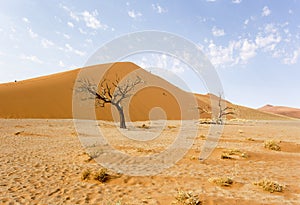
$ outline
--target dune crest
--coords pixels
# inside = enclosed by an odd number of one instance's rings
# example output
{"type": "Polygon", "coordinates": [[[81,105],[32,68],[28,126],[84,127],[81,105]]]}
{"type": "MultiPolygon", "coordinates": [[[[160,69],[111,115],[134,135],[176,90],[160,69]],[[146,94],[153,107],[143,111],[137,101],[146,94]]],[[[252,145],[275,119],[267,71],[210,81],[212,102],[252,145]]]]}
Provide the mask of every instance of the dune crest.
{"type": "MultiPolygon", "coordinates": [[[[178,120],[183,118],[190,119],[196,119],[197,106],[207,109],[211,110],[210,95],[204,95],[188,93],[171,84],[163,79],[144,70],[135,64],[128,62],[119,62],[110,64],[102,64],[51,75],[17,82],[0,84],[0,118],[34,118],[57,119],[69,119],[73,118],[72,107],[72,100],[74,85],[78,75],[83,70],[89,72],[101,72],[105,67],[110,66],[109,70],[105,75],[106,78],[113,81],[116,75],[121,78],[133,72],[136,72],[143,77],[146,82],[150,82],[157,86],[151,86],[147,85],[144,89],[137,91],[130,100],[127,116],[127,120],[135,121],[144,120],[149,120],[150,115],[154,113],[154,119],[160,118],[161,114],[160,112],[157,118],[154,111],[157,107],[161,109],[168,120],[178,120]],[[193,114],[183,117],[181,108],[177,100],[192,96],[195,100],[197,105],[188,109],[193,110],[193,114]]],[[[289,119],[283,117],[240,106],[234,105],[228,102],[228,105],[235,109],[236,115],[228,118],[261,119],[289,119]]],[[[97,120],[114,120],[114,109],[109,105],[96,109],[97,120]]],[[[201,118],[209,118],[211,114],[205,113],[201,113],[201,118]]]]}
{"type": "Polygon", "coordinates": [[[283,106],[276,106],[270,105],[266,105],[258,109],[260,111],[267,112],[269,113],[283,115],[289,117],[296,118],[300,119],[300,109],[298,108],[294,108],[283,106]]]}

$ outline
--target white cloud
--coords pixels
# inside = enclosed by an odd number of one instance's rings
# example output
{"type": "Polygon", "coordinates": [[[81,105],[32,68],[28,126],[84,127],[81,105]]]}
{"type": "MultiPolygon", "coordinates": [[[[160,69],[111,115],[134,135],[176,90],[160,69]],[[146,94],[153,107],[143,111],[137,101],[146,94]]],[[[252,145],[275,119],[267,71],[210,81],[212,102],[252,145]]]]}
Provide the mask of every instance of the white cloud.
{"type": "Polygon", "coordinates": [[[26,23],[30,23],[30,22],[25,16],[24,18],[23,16],[22,21],[26,23]]]}
{"type": "Polygon", "coordinates": [[[212,34],[216,37],[224,36],[225,34],[224,30],[222,29],[218,29],[218,28],[214,26],[212,29],[212,34]]]}
{"type": "Polygon", "coordinates": [[[249,59],[254,57],[256,55],[256,51],[257,47],[255,43],[252,42],[247,39],[244,39],[242,43],[242,45],[240,49],[240,58],[242,61],[242,63],[247,63],[249,59]]]}
{"type": "Polygon", "coordinates": [[[226,65],[232,65],[236,63],[234,58],[235,52],[234,54],[234,50],[238,45],[236,44],[238,43],[233,41],[229,43],[230,44],[226,47],[220,46],[215,45],[213,41],[210,41],[208,47],[208,52],[207,52],[213,65],[217,67],[223,67],[226,65]]]}
{"type": "Polygon", "coordinates": [[[55,44],[51,41],[47,39],[43,39],[42,38],[41,43],[44,48],[49,48],[49,47],[54,45],[55,44]]]}
{"type": "Polygon", "coordinates": [[[85,42],[90,43],[94,42],[91,40],[93,39],[85,39],[85,42]]]}
{"type": "Polygon", "coordinates": [[[23,60],[31,61],[32,62],[41,64],[44,62],[41,60],[36,56],[32,55],[28,56],[24,55],[22,55],[19,57],[23,60]]]}
{"type": "Polygon", "coordinates": [[[64,9],[69,15],[72,19],[78,22],[81,21],[85,22],[85,24],[88,28],[97,29],[101,28],[101,29],[105,30],[109,27],[105,24],[101,23],[101,21],[97,18],[98,14],[98,12],[99,11],[95,10],[92,12],[86,11],[86,10],[82,12],[75,12],[73,11],[69,8],[68,7],[61,4],[60,3],[60,7],[64,9]]]}
{"type": "Polygon", "coordinates": [[[128,16],[135,19],[142,16],[143,15],[139,12],[136,12],[133,10],[129,11],[128,12],[128,16]]]}
{"type": "Polygon", "coordinates": [[[162,7],[157,3],[158,4],[152,4],[152,9],[155,11],[160,14],[165,13],[168,11],[168,10],[162,7]]]}
{"type": "Polygon", "coordinates": [[[69,8],[68,7],[61,4],[60,5],[61,9],[62,8],[69,13],[69,16],[73,19],[78,22],[80,20],[79,16],[75,13],[69,8]]]}
{"type": "Polygon", "coordinates": [[[232,3],[238,4],[242,2],[242,0],[232,0],[232,3]]]}
{"type": "Polygon", "coordinates": [[[244,22],[245,25],[248,25],[249,21],[249,19],[246,19],[244,22]]]}
{"type": "Polygon", "coordinates": [[[67,34],[63,34],[64,38],[68,39],[72,38],[67,34]]]}
{"type": "Polygon", "coordinates": [[[84,21],[85,21],[87,27],[94,29],[95,29],[101,28],[105,30],[109,27],[107,25],[103,24],[96,18],[98,15],[98,14],[97,10],[96,10],[91,13],[87,11],[85,11],[81,13],[82,16],[84,21]]]}
{"type": "Polygon", "coordinates": [[[259,34],[256,37],[255,42],[258,48],[262,48],[264,49],[273,51],[274,50],[276,45],[281,42],[281,36],[273,34],[270,34],[266,36],[261,36],[263,35],[259,34]]]}
{"type": "Polygon", "coordinates": [[[86,53],[82,51],[75,49],[70,45],[69,44],[65,44],[65,48],[67,49],[64,49],[65,51],[72,52],[80,56],[84,56],[86,53]]]}
{"type": "Polygon", "coordinates": [[[264,29],[265,32],[268,33],[277,33],[278,31],[278,29],[274,24],[270,23],[271,24],[267,24],[264,29]]]}
{"type": "Polygon", "coordinates": [[[81,28],[80,28],[78,29],[81,34],[86,34],[88,33],[81,28]]]}
{"type": "Polygon", "coordinates": [[[60,59],[59,64],[60,67],[65,67],[65,65],[60,59]]]}
{"type": "Polygon", "coordinates": [[[257,45],[252,41],[245,38],[246,39],[240,39],[236,41],[230,41],[227,46],[218,46],[212,41],[210,41],[206,49],[206,52],[211,61],[214,66],[219,67],[233,66],[239,64],[245,64],[252,58],[256,55],[257,45]]]}
{"type": "Polygon", "coordinates": [[[74,24],[72,22],[68,22],[67,25],[72,28],[74,27],[74,24]]]}
{"type": "Polygon", "coordinates": [[[294,50],[292,55],[283,59],[283,63],[286,64],[290,65],[295,64],[297,63],[298,59],[300,56],[300,48],[296,50],[294,50]]]}
{"type": "Polygon", "coordinates": [[[293,14],[293,12],[290,8],[288,11],[289,14],[293,14]]]}
{"type": "Polygon", "coordinates": [[[28,32],[31,38],[37,38],[38,36],[38,34],[34,32],[33,32],[31,28],[28,28],[28,32]]]}
{"type": "Polygon", "coordinates": [[[266,6],[265,6],[262,11],[262,14],[260,15],[265,16],[269,16],[271,14],[271,10],[266,6]]]}
{"type": "Polygon", "coordinates": [[[216,0],[205,0],[208,2],[216,2],[216,0]]]}

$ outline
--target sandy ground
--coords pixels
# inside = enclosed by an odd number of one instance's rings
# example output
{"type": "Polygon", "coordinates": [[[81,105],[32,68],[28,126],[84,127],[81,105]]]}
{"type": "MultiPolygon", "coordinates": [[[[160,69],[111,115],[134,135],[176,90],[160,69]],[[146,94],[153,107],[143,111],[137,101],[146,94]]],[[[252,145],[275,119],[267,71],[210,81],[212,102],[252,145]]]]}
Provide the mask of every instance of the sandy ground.
{"type": "MultiPolygon", "coordinates": [[[[201,129],[192,147],[185,156],[172,167],[154,176],[130,176],[108,171],[112,178],[103,184],[92,179],[85,180],[81,179],[83,171],[89,169],[93,172],[102,169],[94,160],[90,160],[78,137],[72,120],[59,120],[1,119],[0,124],[0,171],[1,175],[0,188],[0,204],[170,204],[175,203],[178,190],[191,191],[205,204],[300,204],[300,198],[300,125],[300,121],[246,121],[238,122],[232,121],[225,127],[217,147],[209,158],[203,162],[197,160],[209,130],[209,125],[192,124],[201,129]],[[270,193],[253,184],[253,183],[263,178],[268,178],[285,186],[282,193],[270,193]],[[229,187],[219,186],[209,181],[211,177],[227,176],[233,179],[233,185],[229,187]],[[222,152],[229,149],[236,149],[247,154],[248,158],[238,157],[231,159],[221,159],[222,152]],[[278,141],[282,151],[269,150],[264,148],[264,141],[273,139],[278,141]]],[[[122,136],[112,123],[98,122],[99,126],[109,141],[115,148],[131,155],[149,155],[163,151],[174,138],[180,127],[179,121],[170,121],[158,139],[153,143],[135,142],[122,136]]],[[[144,124],[149,126],[149,122],[137,122],[135,127],[130,126],[126,132],[131,131],[141,135],[157,131],[157,124],[150,124],[149,129],[142,128],[144,124]]]]}

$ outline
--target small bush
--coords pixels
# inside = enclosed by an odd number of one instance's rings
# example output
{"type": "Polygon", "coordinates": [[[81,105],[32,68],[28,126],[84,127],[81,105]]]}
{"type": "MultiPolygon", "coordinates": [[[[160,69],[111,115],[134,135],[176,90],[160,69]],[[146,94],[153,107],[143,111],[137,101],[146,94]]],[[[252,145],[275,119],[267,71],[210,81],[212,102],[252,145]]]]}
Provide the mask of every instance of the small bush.
{"type": "Polygon", "coordinates": [[[201,205],[202,203],[199,199],[198,195],[196,195],[191,192],[178,191],[177,196],[174,198],[177,200],[176,203],[182,205],[201,205]]]}
{"type": "Polygon", "coordinates": [[[209,182],[214,183],[220,186],[225,186],[227,187],[232,185],[233,184],[233,180],[231,178],[227,177],[217,177],[215,178],[211,178],[210,177],[209,182]]]}
{"type": "Polygon", "coordinates": [[[166,126],[170,129],[173,129],[177,127],[173,125],[172,125],[170,125],[166,126]]]}
{"type": "Polygon", "coordinates": [[[276,192],[283,192],[284,187],[282,186],[284,185],[282,185],[277,182],[272,181],[267,179],[263,179],[258,182],[255,182],[254,185],[260,186],[262,189],[271,193],[276,192]]]}
{"type": "Polygon", "coordinates": [[[278,143],[273,140],[268,140],[264,142],[264,147],[267,149],[278,151],[282,150],[281,149],[281,148],[278,143]]]}
{"type": "Polygon", "coordinates": [[[82,173],[81,179],[83,180],[87,180],[91,174],[91,172],[88,168],[86,171],[85,169],[82,173]]]}
{"type": "Polygon", "coordinates": [[[139,125],[138,128],[149,129],[151,127],[149,125],[143,124],[141,125],[139,125]]]}
{"type": "Polygon", "coordinates": [[[94,174],[94,179],[101,182],[102,183],[107,182],[105,181],[109,180],[109,174],[107,173],[107,169],[103,168],[101,170],[95,173],[94,174]]]}
{"type": "Polygon", "coordinates": [[[231,149],[229,150],[223,151],[222,156],[221,154],[221,159],[235,159],[234,155],[235,156],[237,156],[243,158],[248,158],[248,154],[237,149],[231,149]]]}
{"type": "Polygon", "coordinates": [[[84,160],[87,162],[89,162],[93,160],[94,159],[95,159],[100,156],[101,152],[99,151],[92,151],[94,152],[86,153],[88,155],[88,159],[84,160]]]}

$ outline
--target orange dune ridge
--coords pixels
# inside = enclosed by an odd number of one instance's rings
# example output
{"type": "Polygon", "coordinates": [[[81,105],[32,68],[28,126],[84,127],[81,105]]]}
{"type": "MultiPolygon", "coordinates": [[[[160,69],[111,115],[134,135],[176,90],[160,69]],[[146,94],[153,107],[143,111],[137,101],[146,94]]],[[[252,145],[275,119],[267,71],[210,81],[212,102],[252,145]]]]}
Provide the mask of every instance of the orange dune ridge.
{"type": "MultiPolygon", "coordinates": [[[[191,119],[199,118],[199,107],[207,110],[211,110],[210,95],[204,95],[188,93],[171,84],[163,79],[144,70],[135,64],[128,62],[119,62],[110,64],[102,64],[37,78],[16,82],[0,84],[0,118],[34,118],[57,119],[69,119],[73,118],[72,108],[73,102],[74,84],[79,81],[78,76],[83,80],[87,76],[104,76],[104,78],[111,82],[115,81],[116,76],[122,80],[126,78],[130,79],[130,76],[138,76],[142,78],[145,83],[142,87],[134,90],[132,96],[124,101],[124,104],[129,104],[129,108],[124,106],[126,120],[139,121],[153,119],[161,119],[164,115],[168,120],[191,119]]],[[[253,109],[231,104],[228,101],[227,105],[234,108],[236,114],[229,118],[277,120],[289,118],[263,112],[253,109]]],[[[97,119],[110,121],[114,119],[117,110],[109,104],[104,107],[98,107],[95,109],[97,119]]],[[[208,118],[211,116],[206,113],[200,113],[201,118],[208,118]]],[[[85,114],[85,108],[82,108],[81,118],[88,118],[85,114]]]]}
{"type": "Polygon", "coordinates": [[[300,119],[300,109],[296,108],[294,108],[283,106],[277,106],[267,105],[257,109],[260,111],[276,114],[282,115],[294,118],[296,118],[300,119]]]}

